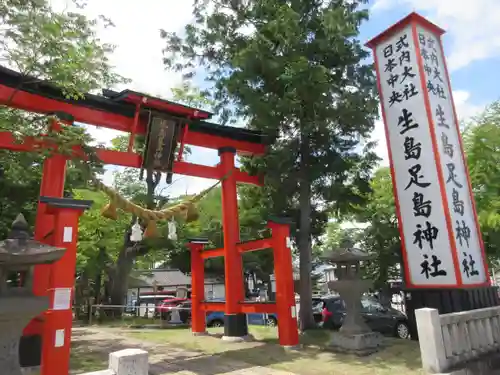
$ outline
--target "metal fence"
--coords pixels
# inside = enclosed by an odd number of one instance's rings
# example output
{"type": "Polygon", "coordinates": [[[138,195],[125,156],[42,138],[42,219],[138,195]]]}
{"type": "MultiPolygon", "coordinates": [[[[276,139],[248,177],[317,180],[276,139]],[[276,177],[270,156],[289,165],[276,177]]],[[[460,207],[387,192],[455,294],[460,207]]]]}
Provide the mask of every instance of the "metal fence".
{"type": "MultiPolygon", "coordinates": [[[[74,317],[76,321],[76,316],[83,316],[87,318],[82,322],[91,325],[99,324],[134,327],[155,326],[155,327],[178,326],[191,326],[191,307],[177,306],[173,306],[163,307],[152,304],[142,304],[138,306],[124,305],[100,305],[74,307],[74,317]]],[[[247,314],[247,321],[249,325],[272,326],[276,325],[277,321],[274,314],[255,313],[251,314],[247,314]]],[[[393,294],[391,302],[391,307],[406,314],[406,308],[403,294],[393,294]]],[[[215,319],[218,323],[217,326],[223,325],[223,314],[215,319]]],[[[210,326],[210,319],[207,319],[207,325],[210,326]]],[[[296,310],[300,310],[299,305],[296,310]]],[[[207,318],[211,317],[207,314],[207,318]]]]}
{"type": "Polygon", "coordinates": [[[92,305],[90,308],[90,312],[87,311],[88,317],[88,324],[125,325],[123,326],[144,325],[159,325],[161,322],[161,317],[155,306],[141,306],[119,305],[92,305]]]}
{"type": "MultiPolygon", "coordinates": [[[[113,305],[92,305],[89,312],[87,307],[76,307],[73,309],[85,309],[79,315],[88,316],[87,321],[89,325],[98,325],[100,324],[109,326],[142,327],[146,326],[157,327],[180,326],[191,326],[191,308],[180,306],[159,307],[151,304],[147,306],[113,305]]],[[[272,326],[276,326],[277,320],[273,314],[255,313],[247,314],[247,322],[249,325],[272,326]]],[[[207,315],[207,326],[213,326],[217,327],[223,325],[223,313],[210,319],[210,314],[207,315]]]]}

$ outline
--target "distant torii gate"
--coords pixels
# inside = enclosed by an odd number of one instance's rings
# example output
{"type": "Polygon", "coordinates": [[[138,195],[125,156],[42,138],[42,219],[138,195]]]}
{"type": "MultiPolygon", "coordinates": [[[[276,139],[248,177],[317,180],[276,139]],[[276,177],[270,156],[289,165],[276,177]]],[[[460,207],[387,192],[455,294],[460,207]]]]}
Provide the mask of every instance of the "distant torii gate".
{"type": "MultiPolygon", "coordinates": [[[[265,151],[264,136],[258,132],[204,122],[211,117],[211,113],[128,90],[118,93],[104,89],[103,96],[88,94],[81,100],[67,100],[59,87],[0,67],[0,104],[36,113],[55,114],[67,125],[79,122],[130,133],[128,152],[100,149],[96,149],[96,154],[103,163],[136,168],[153,168],[166,173],[171,178],[172,173],[222,180],[222,190],[224,249],[204,250],[199,240],[189,243],[192,253],[192,270],[193,334],[205,333],[205,310],[223,310],[226,316],[225,333],[226,338],[237,338],[247,334],[245,312],[277,313],[280,341],[283,346],[298,345],[298,337],[288,223],[279,220],[269,221],[272,232],[272,238],[240,243],[236,183],[262,184],[258,177],[249,175],[235,167],[235,155],[262,155],[265,151]],[[245,303],[241,253],[265,248],[274,248],[277,303],[245,303]],[[203,260],[215,256],[225,256],[226,303],[212,303],[204,301],[204,271],[203,260]],[[185,144],[219,150],[220,163],[215,167],[183,162],[182,153],[185,144]],[[135,135],[148,135],[148,146],[161,154],[161,165],[155,165],[149,152],[144,156],[133,152],[135,135]],[[164,141],[158,146],[158,138],[164,141]]],[[[41,375],[68,375],[72,318],[71,302],[64,300],[70,298],[63,292],[74,289],[78,216],[88,204],[78,205],[78,201],[64,202],[63,195],[67,158],[56,153],[44,161],[40,195],[35,228],[35,238],[48,244],[67,247],[67,253],[61,261],[49,266],[37,266],[34,272],[34,294],[41,296],[48,295],[51,299],[51,307],[43,316],[33,320],[25,330],[24,346],[31,354],[31,358],[24,357],[24,366],[35,366],[41,363],[41,375]],[[41,349],[36,350],[36,341],[41,342],[41,349]]],[[[30,151],[41,145],[33,139],[25,139],[22,144],[16,143],[10,132],[0,132],[0,148],[16,151],[30,151]]],[[[54,131],[64,131],[60,123],[53,123],[54,131]]]]}

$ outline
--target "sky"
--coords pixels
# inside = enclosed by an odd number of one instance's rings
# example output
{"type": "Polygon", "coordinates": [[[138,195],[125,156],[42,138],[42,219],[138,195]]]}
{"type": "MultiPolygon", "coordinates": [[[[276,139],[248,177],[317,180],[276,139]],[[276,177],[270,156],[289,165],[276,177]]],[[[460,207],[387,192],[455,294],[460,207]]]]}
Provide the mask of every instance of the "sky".
{"type": "MultiPolygon", "coordinates": [[[[366,42],[412,11],[416,11],[447,31],[443,38],[458,117],[463,120],[480,113],[489,103],[500,98],[497,82],[500,82],[500,71],[497,67],[500,59],[500,35],[497,31],[500,23],[500,0],[371,0],[368,6],[371,10],[370,19],[361,26],[360,40],[366,42]]],[[[115,28],[99,28],[98,34],[102,41],[116,45],[116,50],[110,58],[116,72],[132,80],[126,88],[167,98],[171,97],[171,88],[179,84],[181,79],[179,74],[163,70],[162,49],[164,45],[159,30],[182,32],[184,26],[191,21],[192,0],[88,0],[85,8],[79,11],[93,18],[102,14],[112,19],[115,28]]],[[[214,181],[194,177],[174,176],[174,183],[168,187],[164,186],[164,192],[173,196],[186,193],[194,194],[211,185],[214,181]]],[[[193,152],[186,161],[209,165],[218,164],[217,151],[193,147],[193,152]]],[[[381,165],[388,165],[387,152],[382,120],[376,122],[373,138],[379,142],[376,151],[382,159],[381,165]]],[[[89,131],[98,142],[108,143],[119,133],[106,129],[89,127],[89,131]]],[[[73,10],[71,0],[50,0],[55,9],[73,10]]],[[[113,171],[120,171],[120,167],[108,167],[103,182],[110,184],[113,180],[113,171]]]]}

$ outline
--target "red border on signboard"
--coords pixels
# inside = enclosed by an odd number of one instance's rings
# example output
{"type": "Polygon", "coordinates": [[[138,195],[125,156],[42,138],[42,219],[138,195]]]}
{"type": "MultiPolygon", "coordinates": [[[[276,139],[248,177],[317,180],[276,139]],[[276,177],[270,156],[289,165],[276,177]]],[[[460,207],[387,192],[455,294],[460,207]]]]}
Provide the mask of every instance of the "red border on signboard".
{"type": "Polygon", "coordinates": [[[422,57],[418,38],[417,27],[417,23],[413,23],[412,26],[413,41],[415,45],[416,57],[420,76],[421,86],[431,139],[435,162],[438,176],[438,180],[441,196],[442,203],[445,214],[446,223],[450,245],[451,245],[452,256],[455,270],[457,285],[452,287],[461,287],[463,283],[457,251],[457,248],[450,213],[445,185],[444,176],[441,164],[441,159],[438,148],[438,145],[435,133],[435,126],[432,115],[433,111],[430,104],[429,96],[427,91],[422,57]]]}
{"type": "Polygon", "coordinates": [[[416,12],[412,12],[407,16],[391,26],[367,42],[366,46],[374,50],[376,46],[383,42],[386,39],[392,36],[403,28],[412,23],[418,23],[423,26],[431,30],[431,31],[439,36],[445,33],[445,31],[436,25],[420,15],[416,12]]]}
{"type": "MultiPolygon", "coordinates": [[[[453,95],[451,95],[451,83],[446,62],[444,65],[444,70],[451,97],[451,101],[455,125],[458,136],[459,144],[462,155],[467,182],[469,189],[469,196],[471,203],[476,227],[476,231],[480,244],[486,281],[484,283],[472,284],[464,284],[463,287],[469,287],[490,286],[491,284],[488,265],[484,245],[478,219],[475,200],[473,194],[472,186],[469,173],[469,169],[467,163],[467,158],[465,154],[458,121],[453,95]]],[[[444,59],[444,50],[442,41],[440,37],[438,37],[443,59],[444,59]]]]}
{"type": "MultiPolygon", "coordinates": [[[[390,145],[389,133],[383,101],[383,96],[379,80],[377,78],[377,85],[381,101],[382,115],[387,143],[396,209],[399,225],[399,230],[402,242],[402,256],[404,264],[405,276],[405,280],[408,287],[417,289],[451,287],[452,288],[470,288],[491,285],[487,260],[484,246],[478,220],[476,205],[473,195],[472,187],[460,132],[453,95],[451,97],[452,108],[455,119],[455,126],[459,135],[459,143],[463,158],[470,198],[476,225],[476,229],[480,244],[486,280],[484,283],[472,284],[463,284],[456,244],[451,223],[451,218],[447,214],[447,227],[453,250],[452,254],[456,276],[457,285],[442,284],[438,285],[416,285],[412,283],[407,258],[405,239],[402,228],[402,220],[398,198],[393,164],[392,153],[390,145]]],[[[412,24],[412,32],[418,59],[419,69],[422,73],[422,63],[420,53],[420,48],[416,31],[416,26],[419,25],[427,29],[438,37],[443,56],[444,52],[441,36],[445,31],[415,12],[413,12],[396,23],[366,43],[366,46],[372,49],[374,57],[377,74],[379,76],[379,71],[378,60],[375,52],[376,46],[392,36],[408,25],[412,24]]],[[[440,184],[444,208],[449,214],[447,199],[444,189],[442,170],[436,148],[437,143],[432,127],[431,134],[440,184]]],[[[427,95],[424,95],[424,102],[429,120],[429,126],[434,127],[432,119],[432,112],[427,95]]],[[[451,83],[446,63],[445,61],[444,68],[449,89],[451,92],[451,83]]],[[[421,75],[422,84],[425,90],[425,81],[421,75]]]]}
{"type": "MultiPolygon", "coordinates": [[[[406,239],[403,232],[403,224],[397,190],[389,133],[388,123],[387,123],[380,80],[377,78],[377,85],[381,102],[381,106],[388,151],[395,203],[399,226],[398,227],[401,239],[402,249],[403,266],[405,271],[405,281],[408,288],[420,289],[455,288],[461,288],[461,275],[456,250],[451,252],[453,259],[456,277],[456,284],[435,284],[417,285],[412,283],[406,248],[406,239]]],[[[366,43],[366,46],[372,49],[377,75],[380,78],[378,60],[376,53],[376,47],[385,40],[391,37],[405,27],[412,24],[412,30],[419,66],[419,70],[422,71],[421,63],[420,50],[416,39],[416,25],[419,24],[429,29],[440,37],[445,31],[416,13],[412,11],[409,15],[387,29],[366,43]]],[[[438,170],[438,176],[442,179],[441,167],[436,158],[436,144],[435,136],[431,128],[431,134],[434,152],[434,157],[438,170]]],[[[433,124],[428,97],[424,94],[424,104],[426,108],[427,114],[430,119],[429,124],[433,124]]],[[[453,233],[453,229],[450,225],[449,215],[447,215],[447,230],[452,235],[448,237],[453,240],[452,247],[456,248],[453,233]]],[[[424,78],[421,74],[421,80],[425,93],[425,83],[424,78]]],[[[443,185],[439,184],[442,196],[446,196],[443,190],[443,185]]],[[[444,209],[448,208],[444,201],[443,201],[444,209]]]]}

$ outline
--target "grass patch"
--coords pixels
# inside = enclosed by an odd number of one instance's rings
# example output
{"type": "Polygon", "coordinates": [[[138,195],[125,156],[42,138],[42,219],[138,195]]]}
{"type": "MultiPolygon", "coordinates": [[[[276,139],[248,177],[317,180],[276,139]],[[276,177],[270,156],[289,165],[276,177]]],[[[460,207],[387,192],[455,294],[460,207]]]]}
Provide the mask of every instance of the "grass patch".
{"type": "Polygon", "coordinates": [[[121,327],[147,326],[150,325],[159,325],[162,321],[158,318],[149,318],[133,316],[127,316],[123,316],[119,318],[104,317],[102,318],[97,317],[92,319],[90,326],[121,327]]]}
{"type": "MultiPolygon", "coordinates": [[[[94,320],[90,323],[81,324],[80,327],[99,328],[99,327],[110,328],[121,328],[126,329],[128,328],[133,329],[150,328],[157,329],[162,327],[162,321],[159,319],[135,317],[126,317],[121,319],[117,318],[118,319],[94,320]]],[[[189,326],[185,325],[182,327],[185,328],[189,326]]]]}
{"type": "Polygon", "coordinates": [[[81,374],[81,373],[90,372],[101,370],[108,368],[108,354],[100,351],[93,350],[83,343],[73,342],[71,346],[70,367],[70,375],[81,374]]]}
{"type": "Polygon", "coordinates": [[[123,332],[123,334],[142,340],[185,349],[198,351],[213,355],[218,360],[239,360],[255,366],[269,367],[304,375],[342,374],[349,375],[385,375],[394,374],[415,375],[425,374],[421,368],[418,343],[412,341],[387,338],[386,348],[380,352],[367,357],[359,357],[334,353],[325,349],[331,332],[323,330],[314,330],[301,335],[301,343],[305,346],[300,351],[286,351],[278,345],[277,329],[268,327],[250,327],[250,333],[258,340],[253,342],[229,343],[220,340],[222,329],[209,329],[210,336],[194,337],[188,329],[171,329],[134,332],[123,332]]]}

